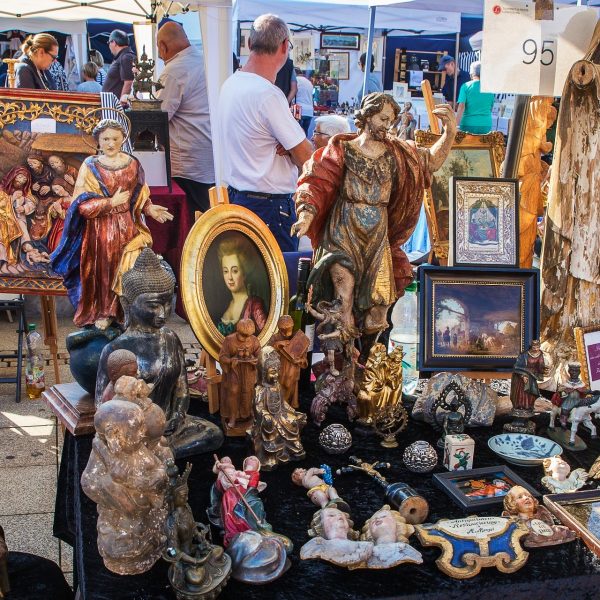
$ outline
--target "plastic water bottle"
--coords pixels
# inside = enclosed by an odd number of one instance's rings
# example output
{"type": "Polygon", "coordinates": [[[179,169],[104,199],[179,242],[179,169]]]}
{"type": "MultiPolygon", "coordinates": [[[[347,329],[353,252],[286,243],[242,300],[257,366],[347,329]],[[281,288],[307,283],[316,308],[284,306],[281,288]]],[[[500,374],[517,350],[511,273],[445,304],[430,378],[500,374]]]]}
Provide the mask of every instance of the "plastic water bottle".
{"type": "Polygon", "coordinates": [[[392,329],[389,336],[388,353],[398,346],[403,348],[403,394],[411,395],[415,392],[418,382],[417,362],[419,341],[418,326],[418,284],[415,280],[405,290],[404,296],[399,299],[394,306],[391,313],[392,329]]]}
{"type": "Polygon", "coordinates": [[[36,330],[36,324],[29,324],[28,328],[29,330],[26,340],[27,351],[26,364],[26,393],[30,399],[36,399],[40,397],[45,388],[44,358],[43,355],[43,341],[41,336],[36,330]]]}

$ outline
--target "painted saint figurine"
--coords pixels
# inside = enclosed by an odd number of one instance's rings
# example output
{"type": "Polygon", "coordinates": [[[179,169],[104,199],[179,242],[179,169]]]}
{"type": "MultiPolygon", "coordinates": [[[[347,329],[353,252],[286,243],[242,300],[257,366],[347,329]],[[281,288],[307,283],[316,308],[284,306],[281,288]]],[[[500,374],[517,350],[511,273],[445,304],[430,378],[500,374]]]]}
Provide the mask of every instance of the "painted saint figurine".
{"type": "Polygon", "coordinates": [[[89,460],[81,480],[82,489],[98,506],[98,549],[108,569],[119,574],[138,574],[149,570],[160,557],[165,543],[164,527],[167,514],[165,497],[168,481],[165,462],[145,444],[144,437],[146,428],[144,414],[141,408],[132,402],[114,399],[103,404],[97,409],[94,419],[96,431],[89,460]]]}
{"type": "Polygon", "coordinates": [[[545,475],[541,480],[543,485],[553,493],[560,493],[573,492],[584,486],[587,482],[588,474],[584,469],[579,468],[572,471],[569,464],[559,456],[555,456],[551,458],[544,459],[543,464],[545,475]]]}
{"type": "Polygon", "coordinates": [[[60,244],[51,256],[51,268],[62,277],[71,302],[76,309],[74,323],[79,327],[93,325],[104,331],[113,321],[122,322],[123,313],[117,297],[121,294],[121,281],[123,274],[131,268],[142,249],[152,245],[152,237],[141,215],[149,216],[161,223],[174,218],[165,207],[152,204],[142,168],[138,159],[120,150],[127,133],[119,122],[103,118],[92,132],[102,154],[87,158],[81,166],[73,195],[74,199],[67,212],[60,244]]]}
{"type": "Polygon", "coordinates": [[[231,436],[244,436],[247,429],[251,426],[253,405],[254,391],[257,379],[257,369],[260,346],[258,339],[254,334],[255,330],[254,322],[250,319],[240,319],[236,325],[236,332],[225,337],[219,355],[219,362],[223,371],[223,377],[221,387],[221,395],[220,412],[226,435],[231,436]]]}
{"type": "Polygon", "coordinates": [[[569,379],[563,383],[559,384],[557,390],[552,397],[552,403],[556,408],[552,410],[549,428],[554,428],[556,414],[560,409],[560,424],[562,428],[567,428],[569,416],[572,409],[585,404],[586,400],[590,395],[590,391],[581,378],[581,364],[577,362],[569,362],[568,368],[569,379]]]}
{"type": "Polygon", "coordinates": [[[269,345],[275,348],[280,358],[280,366],[279,383],[282,395],[282,399],[295,409],[299,408],[298,395],[298,383],[300,376],[300,370],[308,366],[307,354],[310,343],[309,338],[299,329],[294,335],[293,331],[294,323],[292,317],[288,315],[284,315],[279,318],[277,325],[279,331],[270,338],[269,345]]]}
{"type": "Polygon", "coordinates": [[[429,186],[431,175],[442,166],[450,151],[456,131],[456,119],[450,106],[440,104],[433,113],[442,120],[446,131],[431,149],[417,149],[413,142],[400,140],[389,133],[400,113],[400,108],[391,96],[383,93],[365,95],[355,117],[358,133],[336,135],[306,163],[299,181],[295,199],[298,219],[292,230],[298,237],[309,235],[315,252],[315,266],[311,272],[308,284],[314,286],[315,304],[340,298],[342,303],[342,319],[348,328],[356,326],[361,334],[361,363],[365,361],[380,332],[387,327],[387,311],[413,279],[411,266],[401,246],[410,236],[418,220],[425,188],[429,186]]]}
{"type": "Polygon", "coordinates": [[[208,510],[209,519],[212,524],[223,531],[223,544],[232,560],[232,575],[235,579],[248,583],[267,583],[280,577],[291,565],[287,555],[293,550],[293,544],[287,537],[273,532],[271,525],[267,522],[264,507],[258,492],[266,488],[266,484],[260,482],[260,462],[256,456],[250,456],[244,460],[242,472],[237,470],[229,457],[217,458],[213,470],[218,476],[211,490],[211,505],[208,510]]]}
{"type": "Polygon", "coordinates": [[[524,546],[532,548],[561,544],[576,539],[577,534],[566,527],[561,525],[555,525],[551,513],[543,506],[524,488],[520,486],[513,486],[504,498],[504,509],[502,516],[511,517],[525,524],[530,532],[522,540],[524,546]]]}
{"type": "Polygon", "coordinates": [[[266,345],[261,354],[261,382],[256,388],[254,404],[254,423],[251,432],[255,455],[259,458],[262,468],[266,471],[273,470],[280,464],[301,460],[306,456],[300,437],[301,431],[306,424],[306,414],[295,411],[283,398],[278,380],[280,365],[278,354],[272,347],[266,345]]]}
{"type": "Polygon", "coordinates": [[[307,490],[307,495],[311,502],[322,509],[328,506],[336,506],[344,511],[350,511],[349,507],[339,496],[333,485],[331,470],[327,465],[323,465],[319,468],[308,468],[310,469],[299,468],[295,469],[292,474],[292,480],[296,485],[303,486],[307,490]]]}
{"type": "Polygon", "coordinates": [[[223,443],[223,434],[217,426],[201,418],[187,415],[189,399],[183,346],[177,335],[165,325],[172,308],[175,281],[173,275],[165,269],[151,249],[145,247],[138,257],[133,268],[123,275],[121,302],[126,315],[127,327],[125,332],[105,346],[99,361],[95,396],[97,405],[101,402],[105,390],[110,382],[107,366],[109,356],[116,350],[123,349],[132,351],[137,357],[139,377],[152,386],[149,396],[165,413],[167,421],[165,434],[177,458],[188,456],[217,449],[223,443]]]}

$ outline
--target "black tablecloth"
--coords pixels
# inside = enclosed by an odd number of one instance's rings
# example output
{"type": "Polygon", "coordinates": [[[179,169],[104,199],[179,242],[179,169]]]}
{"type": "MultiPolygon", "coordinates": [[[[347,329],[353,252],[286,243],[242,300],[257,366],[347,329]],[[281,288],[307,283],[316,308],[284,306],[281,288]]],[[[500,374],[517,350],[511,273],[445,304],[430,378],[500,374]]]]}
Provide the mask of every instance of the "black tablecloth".
{"type": "MultiPolygon", "coordinates": [[[[386,474],[389,481],[405,481],[425,497],[430,503],[430,521],[464,516],[464,512],[433,484],[431,474],[418,475],[408,472],[401,463],[402,452],[407,445],[418,439],[426,439],[434,444],[439,436],[427,425],[411,421],[406,431],[399,435],[400,448],[390,450],[382,448],[377,437],[364,427],[349,425],[354,441],[351,451],[344,457],[326,455],[317,444],[318,429],[311,423],[304,429],[303,440],[307,455],[307,460],[261,475],[268,486],[263,494],[268,520],[276,531],[289,536],[295,545],[291,569],[279,580],[266,586],[250,586],[231,581],[219,598],[226,599],[261,599],[302,600],[310,598],[344,600],[364,598],[399,598],[416,599],[493,597],[538,599],[561,598],[591,599],[600,597],[600,560],[591,553],[580,540],[560,546],[531,550],[527,564],[518,572],[506,575],[488,567],[472,579],[459,581],[442,574],[434,563],[441,551],[436,548],[422,548],[414,537],[411,543],[423,553],[423,565],[403,565],[385,571],[362,570],[350,571],[319,561],[300,561],[299,548],[308,540],[307,531],[314,508],[306,496],[306,490],[291,483],[290,474],[296,466],[318,466],[326,462],[334,470],[346,464],[347,455],[354,454],[368,461],[384,460],[393,464],[386,474]]],[[[75,438],[66,434],[59,480],[55,520],[55,534],[74,546],[75,576],[84,600],[154,600],[175,598],[168,586],[167,565],[161,561],[145,575],[124,577],[110,573],[103,565],[96,546],[96,507],[82,492],[78,483],[91,451],[91,436],[75,438]]],[[[357,526],[361,526],[368,517],[383,504],[383,491],[363,474],[336,476],[335,487],[352,508],[352,516],[357,526]]],[[[204,455],[192,458],[193,469],[189,479],[190,501],[196,520],[207,522],[205,511],[209,501],[209,490],[214,480],[211,455],[204,455]]],[[[487,446],[488,437],[501,431],[501,421],[493,427],[467,430],[476,441],[474,467],[504,464],[487,446]]],[[[600,452],[600,442],[583,433],[590,447],[586,451],[577,453],[565,451],[564,456],[572,467],[589,467],[600,452]]],[[[229,455],[240,468],[243,457],[250,453],[244,439],[227,439],[219,452],[220,456],[229,455]]],[[[541,492],[542,468],[527,468],[510,465],[511,469],[541,492]]],[[[333,406],[325,424],[346,421],[341,407],[333,406]]],[[[543,435],[548,416],[538,416],[538,432],[543,435]]],[[[484,515],[500,515],[500,505],[497,510],[478,513],[484,515]]],[[[204,405],[198,402],[193,407],[203,413],[204,405]]],[[[440,464],[433,472],[446,472],[440,464]]],[[[308,402],[303,400],[302,409],[308,410],[308,402]]]]}

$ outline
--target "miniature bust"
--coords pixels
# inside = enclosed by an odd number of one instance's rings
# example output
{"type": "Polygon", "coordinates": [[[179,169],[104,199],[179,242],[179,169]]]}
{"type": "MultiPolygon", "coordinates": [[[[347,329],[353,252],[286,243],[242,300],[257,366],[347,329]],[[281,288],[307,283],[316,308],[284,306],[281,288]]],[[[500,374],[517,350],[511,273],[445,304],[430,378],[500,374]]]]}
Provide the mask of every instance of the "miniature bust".
{"type": "Polygon", "coordinates": [[[551,513],[543,506],[522,486],[513,486],[504,497],[504,506],[503,517],[511,517],[524,523],[531,532],[523,538],[522,543],[527,547],[540,547],[561,544],[576,539],[577,534],[566,527],[561,525],[555,525],[551,513]]]}
{"type": "Polygon", "coordinates": [[[295,411],[283,398],[278,381],[280,362],[277,352],[271,347],[267,346],[261,352],[261,384],[257,386],[254,404],[254,423],[251,433],[255,453],[258,457],[264,470],[273,470],[280,464],[285,464],[291,461],[302,460],[306,455],[300,439],[301,430],[306,424],[306,414],[295,411]]]}
{"type": "Polygon", "coordinates": [[[91,455],[81,480],[82,489],[98,506],[98,549],[108,569],[119,574],[137,574],[148,571],[160,556],[165,542],[164,527],[166,517],[165,494],[168,481],[165,462],[144,443],[146,428],[143,410],[132,402],[115,399],[98,406],[94,419],[96,434],[93,442],[91,455]]]}
{"type": "Polygon", "coordinates": [[[326,465],[322,465],[321,468],[308,468],[310,469],[299,468],[295,469],[292,474],[292,481],[297,485],[302,486],[308,490],[307,495],[313,504],[322,509],[328,506],[336,506],[345,511],[349,511],[349,507],[339,496],[332,484],[331,470],[326,465]],[[326,483],[325,479],[328,479],[330,483],[326,483]],[[323,479],[320,475],[324,475],[323,479]]]}
{"type": "Polygon", "coordinates": [[[223,371],[223,378],[221,386],[221,397],[220,412],[225,430],[227,435],[245,435],[245,431],[251,426],[253,405],[254,391],[257,379],[257,369],[260,346],[258,339],[254,334],[255,330],[255,323],[250,319],[240,319],[236,325],[236,332],[225,337],[219,355],[219,362],[223,371]]]}
{"type": "Polygon", "coordinates": [[[576,491],[585,485],[589,474],[584,469],[579,468],[572,471],[568,463],[559,456],[555,456],[544,460],[543,464],[545,475],[542,479],[542,484],[553,493],[563,493],[576,491]]]}
{"type": "Polygon", "coordinates": [[[107,362],[107,374],[110,381],[102,394],[100,402],[103,403],[112,399],[115,395],[114,386],[117,380],[122,376],[137,377],[138,373],[137,358],[135,354],[129,350],[123,349],[113,351],[108,357],[107,362]]]}
{"type": "Polygon", "coordinates": [[[186,415],[189,404],[189,394],[186,375],[184,350],[178,336],[164,324],[171,312],[175,283],[173,275],[164,268],[152,250],[145,248],[138,257],[133,268],[123,275],[121,302],[126,313],[127,330],[105,347],[99,360],[96,390],[96,405],[100,403],[109,381],[107,366],[109,356],[116,350],[122,349],[129,350],[136,355],[139,375],[144,381],[152,386],[150,397],[165,413],[167,420],[165,434],[177,458],[214,450],[220,446],[224,437],[217,426],[203,419],[186,415]]]}
{"type": "Polygon", "coordinates": [[[282,315],[277,322],[278,332],[272,336],[269,345],[275,348],[280,358],[280,367],[279,382],[283,400],[296,410],[299,406],[298,397],[298,383],[300,376],[300,370],[308,366],[307,355],[310,341],[306,335],[300,330],[293,334],[294,321],[289,315],[282,315]]]}

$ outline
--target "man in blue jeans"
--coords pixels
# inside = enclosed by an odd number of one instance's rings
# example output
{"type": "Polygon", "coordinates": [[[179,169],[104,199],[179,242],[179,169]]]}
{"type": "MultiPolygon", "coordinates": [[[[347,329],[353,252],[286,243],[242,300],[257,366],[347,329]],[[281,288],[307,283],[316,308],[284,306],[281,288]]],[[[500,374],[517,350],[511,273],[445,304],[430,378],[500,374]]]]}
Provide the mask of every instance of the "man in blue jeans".
{"type": "Polygon", "coordinates": [[[244,206],[259,216],[269,227],[283,251],[297,251],[298,240],[290,234],[296,219],[293,196],[298,178],[298,171],[312,154],[312,147],[301,127],[291,114],[286,96],[274,84],[278,72],[287,60],[291,44],[287,25],[276,16],[267,14],[257,18],[251,29],[249,39],[250,56],[245,66],[233,74],[224,84],[221,90],[219,105],[219,114],[221,137],[224,141],[224,154],[227,158],[224,177],[227,182],[230,202],[244,206]]]}

